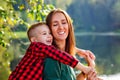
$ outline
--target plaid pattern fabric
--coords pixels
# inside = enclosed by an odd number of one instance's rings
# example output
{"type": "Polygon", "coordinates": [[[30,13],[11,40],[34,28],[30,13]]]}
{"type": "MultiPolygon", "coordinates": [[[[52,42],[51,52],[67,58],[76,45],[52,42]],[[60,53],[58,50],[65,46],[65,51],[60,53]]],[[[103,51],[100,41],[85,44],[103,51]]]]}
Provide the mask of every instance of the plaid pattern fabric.
{"type": "Polygon", "coordinates": [[[33,44],[32,42],[26,52],[25,56],[21,59],[20,63],[16,66],[15,70],[11,73],[8,80],[43,80],[43,75],[44,63],[44,59],[48,57],[52,58],[53,59],[57,60],[65,64],[69,65],[74,68],[77,65],[78,61],[77,59],[76,59],[72,56],[65,52],[61,51],[57,49],[53,46],[48,46],[42,43],[38,42],[33,42],[33,44]]]}

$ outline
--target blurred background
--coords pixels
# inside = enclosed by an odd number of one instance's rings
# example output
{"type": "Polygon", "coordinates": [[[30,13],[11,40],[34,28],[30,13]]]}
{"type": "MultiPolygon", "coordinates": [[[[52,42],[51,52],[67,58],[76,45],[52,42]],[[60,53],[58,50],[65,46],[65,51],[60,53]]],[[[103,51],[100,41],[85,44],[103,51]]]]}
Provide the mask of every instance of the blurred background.
{"type": "MultiPolygon", "coordinates": [[[[96,58],[96,68],[100,76],[105,77],[111,75],[116,75],[120,73],[120,0],[4,0],[0,0],[0,80],[7,80],[8,77],[10,73],[15,67],[19,61],[23,56],[29,44],[29,42],[26,33],[27,28],[28,29],[29,25],[35,22],[40,21],[44,21],[46,16],[52,9],[56,8],[60,8],[66,11],[71,17],[72,18],[74,27],[77,47],[88,50],[90,50],[95,54],[96,58]]],[[[112,78],[108,79],[108,78],[105,80],[113,80],[112,78]]],[[[117,76],[115,80],[118,80],[117,76]]]]}

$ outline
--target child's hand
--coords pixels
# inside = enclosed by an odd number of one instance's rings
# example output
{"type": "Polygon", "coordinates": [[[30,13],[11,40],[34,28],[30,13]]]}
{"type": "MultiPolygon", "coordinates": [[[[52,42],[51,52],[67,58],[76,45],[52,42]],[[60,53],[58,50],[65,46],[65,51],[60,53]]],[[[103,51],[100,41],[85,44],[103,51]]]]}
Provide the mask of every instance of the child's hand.
{"type": "Polygon", "coordinates": [[[82,72],[87,75],[88,73],[89,75],[89,72],[92,72],[90,71],[95,72],[94,68],[87,66],[83,66],[82,72]]]}
{"type": "Polygon", "coordinates": [[[86,74],[90,73],[89,72],[94,70],[95,69],[89,66],[86,66],[80,62],[79,61],[75,67],[77,69],[81,71],[86,74]]]}

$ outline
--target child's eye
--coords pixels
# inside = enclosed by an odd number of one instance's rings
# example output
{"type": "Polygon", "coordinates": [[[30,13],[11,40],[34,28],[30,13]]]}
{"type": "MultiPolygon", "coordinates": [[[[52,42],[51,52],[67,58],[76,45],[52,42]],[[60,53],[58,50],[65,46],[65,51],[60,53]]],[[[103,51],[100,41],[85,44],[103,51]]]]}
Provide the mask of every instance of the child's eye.
{"type": "Polygon", "coordinates": [[[46,35],[48,33],[43,33],[43,35],[46,35]]]}

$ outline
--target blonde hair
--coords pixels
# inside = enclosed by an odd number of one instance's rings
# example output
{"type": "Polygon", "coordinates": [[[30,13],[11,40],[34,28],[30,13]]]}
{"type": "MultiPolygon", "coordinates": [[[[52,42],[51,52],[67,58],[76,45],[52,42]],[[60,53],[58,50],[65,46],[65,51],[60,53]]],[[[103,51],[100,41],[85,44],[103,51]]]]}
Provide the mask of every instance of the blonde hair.
{"type": "Polygon", "coordinates": [[[36,32],[34,30],[39,26],[46,25],[46,23],[44,22],[38,22],[33,24],[32,24],[28,30],[27,29],[27,34],[29,41],[31,41],[31,37],[34,37],[36,32]]]}
{"type": "MultiPolygon", "coordinates": [[[[75,42],[74,31],[71,19],[69,15],[64,11],[60,9],[55,9],[51,11],[46,18],[46,23],[51,30],[51,27],[49,26],[52,26],[52,18],[54,15],[54,14],[58,13],[62,13],[65,17],[68,23],[69,29],[69,31],[68,36],[66,40],[65,51],[72,55],[75,55],[75,47],[76,43],[75,42]]],[[[56,44],[54,40],[53,41],[53,45],[57,46],[56,45],[56,44]]],[[[54,37],[54,36],[53,35],[53,37],[54,37]]]]}

